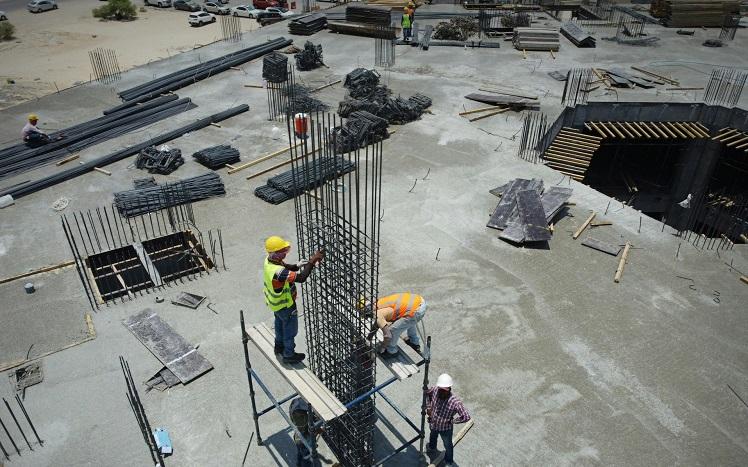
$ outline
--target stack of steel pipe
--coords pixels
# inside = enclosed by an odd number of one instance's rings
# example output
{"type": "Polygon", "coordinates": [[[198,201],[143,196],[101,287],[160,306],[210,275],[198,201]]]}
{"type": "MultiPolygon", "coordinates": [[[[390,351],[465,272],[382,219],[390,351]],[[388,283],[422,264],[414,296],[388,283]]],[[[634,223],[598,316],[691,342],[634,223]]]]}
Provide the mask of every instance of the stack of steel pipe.
{"type": "Polygon", "coordinates": [[[378,25],[389,26],[391,22],[391,12],[390,8],[376,6],[366,5],[351,4],[346,7],[345,16],[346,21],[356,23],[361,23],[378,25]]]}
{"type": "Polygon", "coordinates": [[[138,153],[149,146],[160,145],[189,133],[199,130],[213,123],[219,122],[249,110],[249,106],[244,104],[204,118],[183,126],[177,129],[155,137],[143,142],[120,150],[108,155],[90,161],[53,175],[48,176],[38,180],[33,180],[7,189],[0,192],[0,196],[10,195],[15,199],[41,190],[71,179],[100,167],[113,163],[138,153]]]}
{"type": "Polygon", "coordinates": [[[180,99],[175,95],[171,95],[152,100],[142,105],[110,114],[60,131],[50,135],[52,142],[43,146],[35,148],[30,148],[24,145],[16,145],[0,151],[0,179],[28,171],[63,158],[83,149],[109,139],[114,138],[190,109],[196,107],[188,98],[180,99]],[[56,138],[63,136],[60,140],[56,138]]]}
{"type": "Polygon", "coordinates": [[[222,195],[226,193],[224,185],[218,174],[212,172],[207,174],[181,180],[175,183],[114,193],[114,203],[121,215],[125,217],[132,217],[158,211],[162,209],[222,195]]]}
{"type": "Polygon", "coordinates": [[[238,150],[229,145],[220,145],[206,148],[194,153],[193,156],[198,162],[204,166],[214,170],[224,167],[227,164],[233,164],[240,161],[240,154],[238,150]]]}
{"type": "Polygon", "coordinates": [[[325,14],[319,13],[307,15],[291,20],[288,25],[289,33],[296,35],[311,35],[327,27],[327,18],[325,14]]]}
{"type": "Polygon", "coordinates": [[[126,107],[164,93],[178,89],[242,64],[260,57],[275,50],[289,46],[294,41],[281,37],[262,44],[240,50],[169,74],[132,88],[120,92],[119,96],[127,102],[119,107],[126,107]]]}

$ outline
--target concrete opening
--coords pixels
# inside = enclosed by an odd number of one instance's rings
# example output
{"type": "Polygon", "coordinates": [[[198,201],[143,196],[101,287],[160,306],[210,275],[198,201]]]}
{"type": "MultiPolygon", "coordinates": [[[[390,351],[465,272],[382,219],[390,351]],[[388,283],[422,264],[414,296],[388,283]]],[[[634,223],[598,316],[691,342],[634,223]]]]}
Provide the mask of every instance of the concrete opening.
{"type": "Polygon", "coordinates": [[[148,273],[140,260],[134,247],[129,245],[124,247],[89,256],[86,260],[86,264],[93,277],[98,293],[103,301],[109,301],[150,287],[154,285],[148,273]]]}

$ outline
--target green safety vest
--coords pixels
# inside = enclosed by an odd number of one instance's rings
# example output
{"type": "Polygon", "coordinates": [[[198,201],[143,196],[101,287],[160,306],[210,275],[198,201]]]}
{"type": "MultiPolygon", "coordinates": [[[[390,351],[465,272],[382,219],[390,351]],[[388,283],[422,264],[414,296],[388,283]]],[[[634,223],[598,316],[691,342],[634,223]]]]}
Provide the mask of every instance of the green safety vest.
{"type": "Polygon", "coordinates": [[[401,24],[403,28],[410,28],[411,26],[411,20],[409,15],[407,14],[403,14],[401,24]]]}
{"type": "Polygon", "coordinates": [[[268,307],[274,312],[276,312],[293,306],[294,302],[289,283],[284,283],[283,289],[279,293],[274,290],[272,282],[274,277],[277,272],[283,269],[283,266],[272,263],[266,258],[264,264],[264,289],[265,301],[268,307]]]}

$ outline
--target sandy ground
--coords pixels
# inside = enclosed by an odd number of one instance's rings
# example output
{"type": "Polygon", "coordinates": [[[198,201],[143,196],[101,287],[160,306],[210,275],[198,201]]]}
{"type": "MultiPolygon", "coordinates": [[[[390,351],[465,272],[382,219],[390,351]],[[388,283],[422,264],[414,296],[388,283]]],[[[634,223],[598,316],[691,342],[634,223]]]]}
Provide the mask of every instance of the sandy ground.
{"type": "MultiPolygon", "coordinates": [[[[150,7],[138,12],[138,19],[130,22],[107,22],[92,18],[91,9],[105,3],[80,0],[58,0],[59,9],[38,14],[32,14],[25,10],[25,5],[17,2],[0,1],[0,9],[5,11],[10,21],[16,28],[16,40],[0,43],[0,108],[5,108],[91,79],[93,73],[88,52],[98,47],[115,50],[120,68],[124,70],[181,52],[199,45],[222,39],[220,22],[194,28],[187,24],[188,12],[150,7]]],[[[247,18],[240,18],[244,32],[259,28],[257,21],[247,18]]],[[[242,4],[239,0],[235,0],[230,6],[242,4]]],[[[143,5],[137,0],[136,5],[143,5]]]]}

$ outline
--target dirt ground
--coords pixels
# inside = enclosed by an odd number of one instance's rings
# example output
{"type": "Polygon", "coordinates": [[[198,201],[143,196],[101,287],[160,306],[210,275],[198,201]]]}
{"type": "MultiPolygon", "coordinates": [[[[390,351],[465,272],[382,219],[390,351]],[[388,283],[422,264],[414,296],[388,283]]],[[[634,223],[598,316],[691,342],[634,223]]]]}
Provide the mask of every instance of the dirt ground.
{"type": "MultiPolygon", "coordinates": [[[[129,22],[100,21],[92,16],[91,10],[105,2],[85,0],[58,0],[59,9],[38,14],[27,12],[24,2],[0,1],[0,9],[5,11],[10,22],[16,27],[15,40],[0,43],[0,108],[5,108],[92,79],[93,73],[88,52],[98,47],[115,50],[120,68],[124,70],[181,52],[222,38],[220,21],[200,27],[190,27],[187,22],[188,12],[165,8],[145,7],[145,11],[139,11],[137,20],[129,22]]],[[[254,19],[240,18],[243,31],[255,30],[260,26],[254,19]]],[[[241,0],[234,0],[228,7],[242,4],[241,0]]],[[[135,0],[139,8],[143,0],[135,0]]]]}

